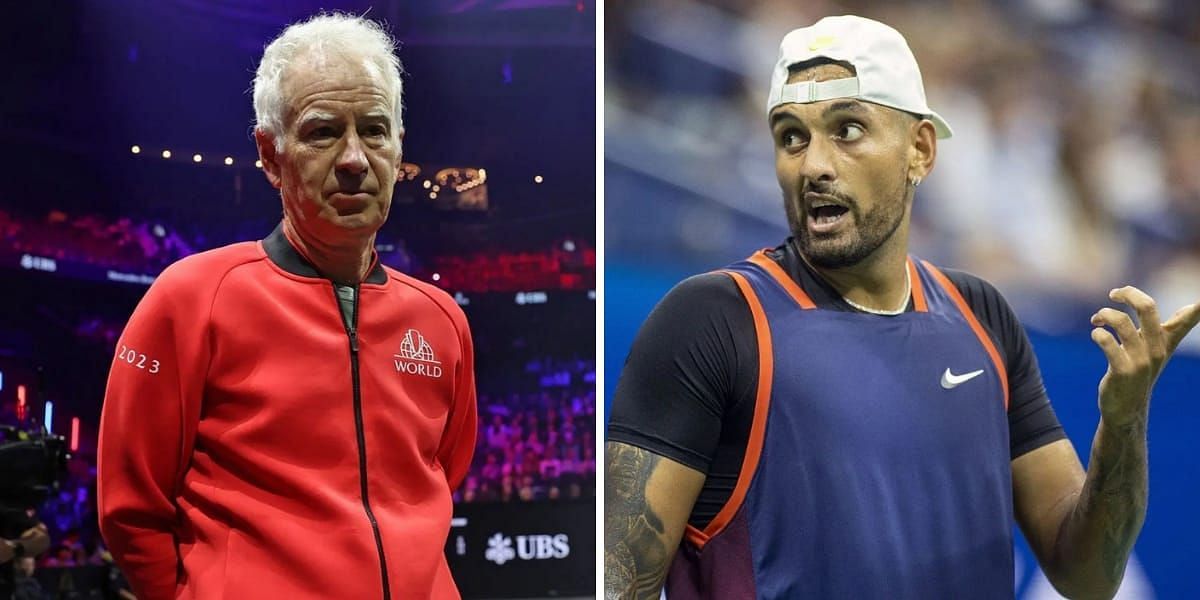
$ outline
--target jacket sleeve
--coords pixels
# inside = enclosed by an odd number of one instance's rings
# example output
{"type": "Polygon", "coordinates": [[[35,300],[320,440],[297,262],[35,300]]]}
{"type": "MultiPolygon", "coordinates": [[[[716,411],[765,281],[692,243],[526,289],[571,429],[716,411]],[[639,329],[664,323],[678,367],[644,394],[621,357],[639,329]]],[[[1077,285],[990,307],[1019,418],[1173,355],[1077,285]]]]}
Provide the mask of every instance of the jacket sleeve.
{"type": "Polygon", "coordinates": [[[457,310],[455,323],[459,330],[459,338],[461,349],[461,361],[457,370],[451,409],[438,451],[438,459],[444,470],[451,490],[457,489],[467,474],[474,452],[477,430],[477,411],[474,367],[473,344],[468,324],[462,312],[457,310]]]}
{"type": "Polygon", "coordinates": [[[100,423],[98,450],[99,529],[139,600],[157,600],[175,597],[178,563],[176,535],[177,515],[176,494],[192,449],[207,364],[206,315],[189,307],[198,291],[192,286],[172,285],[169,268],[139,303],[118,342],[107,385],[100,423]]]}

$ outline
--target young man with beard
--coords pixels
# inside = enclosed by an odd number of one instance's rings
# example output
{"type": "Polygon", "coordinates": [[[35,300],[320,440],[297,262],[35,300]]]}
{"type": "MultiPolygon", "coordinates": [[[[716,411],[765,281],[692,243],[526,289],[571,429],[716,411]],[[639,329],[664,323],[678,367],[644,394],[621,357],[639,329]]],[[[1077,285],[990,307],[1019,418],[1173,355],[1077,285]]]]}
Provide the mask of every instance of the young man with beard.
{"type": "Polygon", "coordinates": [[[635,341],[614,398],[607,442],[605,512],[605,589],[608,598],[657,598],[664,583],[670,598],[1002,598],[1013,596],[1012,524],[1015,516],[1053,585],[1071,597],[1110,597],[1120,585],[1126,561],[1144,519],[1147,499],[1146,427],[1150,391],[1163,366],[1184,335],[1200,321],[1200,304],[1189,305],[1161,324],[1153,300],[1132,286],[1113,290],[1109,299],[1134,308],[1141,326],[1115,308],[1101,308],[1092,318],[1092,336],[1110,363],[1099,389],[1100,422],[1086,473],[1051,409],[1029,341],[1015,315],[994,287],[974,276],[933,266],[907,255],[913,192],[934,166],[938,139],[951,136],[950,126],[928,107],[916,61],[900,33],[879,22],[850,16],[827,18],[784,37],[767,106],[777,169],[792,238],[719,272],[693,277],[678,285],[651,313],[635,341]]]}

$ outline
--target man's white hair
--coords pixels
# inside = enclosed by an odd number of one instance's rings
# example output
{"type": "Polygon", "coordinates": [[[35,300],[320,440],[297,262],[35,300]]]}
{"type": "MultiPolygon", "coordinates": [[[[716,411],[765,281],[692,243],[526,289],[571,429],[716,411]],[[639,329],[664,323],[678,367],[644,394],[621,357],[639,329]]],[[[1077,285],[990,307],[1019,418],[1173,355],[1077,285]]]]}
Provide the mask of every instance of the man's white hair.
{"type": "Polygon", "coordinates": [[[253,83],[253,101],[257,129],[272,135],[276,151],[282,151],[285,130],[284,121],[288,105],[283,90],[284,80],[293,64],[306,57],[323,58],[333,53],[348,57],[361,58],[368,69],[379,74],[392,102],[393,118],[393,136],[403,130],[401,65],[396,53],[396,43],[379,23],[356,15],[336,12],[320,14],[289,26],[275,39],[266,46],[253,83]]]}

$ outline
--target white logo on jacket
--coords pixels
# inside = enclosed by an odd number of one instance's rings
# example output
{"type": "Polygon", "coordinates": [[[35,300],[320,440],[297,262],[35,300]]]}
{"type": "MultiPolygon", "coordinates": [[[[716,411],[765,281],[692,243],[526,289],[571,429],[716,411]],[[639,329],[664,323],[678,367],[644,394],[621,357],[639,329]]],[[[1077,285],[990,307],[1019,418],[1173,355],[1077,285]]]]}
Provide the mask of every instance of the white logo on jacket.
{"type": "Polygon", "coordinates": [[[400,347],[399,353],[394,355],[394,362],[397,372],[434,378],[440,378],[442,374],[442,368],[436,358],[432,348],[418,330],[410,329],[406,332],[400,347]]]}

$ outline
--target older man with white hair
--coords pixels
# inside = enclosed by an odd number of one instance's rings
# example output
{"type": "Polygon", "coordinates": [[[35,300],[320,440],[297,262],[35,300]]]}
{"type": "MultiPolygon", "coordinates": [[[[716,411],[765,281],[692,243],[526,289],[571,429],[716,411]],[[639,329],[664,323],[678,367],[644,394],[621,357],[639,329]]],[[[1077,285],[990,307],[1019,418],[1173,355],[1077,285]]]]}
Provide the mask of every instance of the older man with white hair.
{"type": "Polygon", "coordinates": [[[189,257],[166,269],[136,308],[120,340],[108,382],[100,429],[99,492],[101,531],[139,598],[458,598],[443,552],[452,511],[451,492],[463,479],[473,453],[476,419],[472,343],[464,313],[446,293],[379,264],[373,240],[386,219],[401,160],[402,84],[393,41],[377,23],[358,17],[330,13],[291,26],[267,46],[254,81],[255,137],[266,176],[282,197],[283,220],[274,232],[261,241],[235,244],[189,257]]]}

